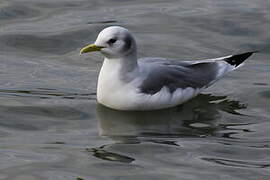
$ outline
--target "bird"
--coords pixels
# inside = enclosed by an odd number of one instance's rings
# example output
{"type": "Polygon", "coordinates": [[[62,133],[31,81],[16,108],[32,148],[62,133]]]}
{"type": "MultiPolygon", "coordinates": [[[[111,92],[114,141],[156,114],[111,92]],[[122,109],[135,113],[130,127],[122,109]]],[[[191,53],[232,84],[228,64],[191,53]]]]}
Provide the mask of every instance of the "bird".
{"type": "Polygon", "coordinates": [[[94,43],[87,45],[80,50],[80,54],[88,53],[98,51],[105,57],[98,77],[97,88],[97,102],[105,106],[116,110],[129,111],[149,111],[173,107],[182,104],[187,101],[196,96],[202,91],[230,72],[237,69],[243,65],[245,60],[257,51],[253,51],[211,59],[184,61],[174,59],[158,58],[137,58],[137,46],[135,38],[126,28],[119,26],[109,26],[101,31],[98,35],[94,43]]]}

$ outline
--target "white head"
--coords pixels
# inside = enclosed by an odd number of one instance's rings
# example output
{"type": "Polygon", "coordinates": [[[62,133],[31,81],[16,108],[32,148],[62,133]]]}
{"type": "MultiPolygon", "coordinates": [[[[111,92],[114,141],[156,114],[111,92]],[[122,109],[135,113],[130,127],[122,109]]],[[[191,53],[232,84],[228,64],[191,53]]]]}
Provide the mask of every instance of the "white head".
{"type": "Polygon", "coordinates": [[[137,49],[136,42],[134,38],[130,32],[126,29],[122,27],[118,26],[113,26],[106,28],[100,32],[94,44],[89,45],[85,47],[81,50],[81,54],[84,53],[95,51],[100,51],[105,57],[109,59],[113,59],[122,58],[130,56],[135,56],[136,58],[137,53],[137,49]]]}

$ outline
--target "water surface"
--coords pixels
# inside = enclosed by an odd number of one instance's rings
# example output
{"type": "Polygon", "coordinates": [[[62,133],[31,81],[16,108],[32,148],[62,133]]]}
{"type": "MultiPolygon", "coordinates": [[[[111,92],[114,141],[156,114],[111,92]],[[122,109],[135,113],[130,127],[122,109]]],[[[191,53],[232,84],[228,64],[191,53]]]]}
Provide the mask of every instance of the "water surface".
{"type": "Polygon", "coordinates": [[[213,0],[197,1],[193,0],[173,1],[119,1],[105,0],[97,1],[75,0],[2,0],[0,4],[0,144],[0,180],[37,180],[41,179],[64,180],[84,179],[88,180],[153,179],[157,180],[172,179],[194,180],[201,179],[267,180],[270,176],[270,91],[269,87],[270,81],[269,47],[270,41],[270,3],[262,0],[230,1],[213,0]],[[129,29],[136,36],[139,46],[139,56],[165,57],[183,60],[210,58],[252,50],[258,50],[262,52],[251,57],[244,66],[236,72],[231,73],[191,101],[178,107],[153,112],[119,112],[96,104],[96,84],[98,73],[102,63],[102,56],[97,53],[87,56],[79,56],[79,49],[88,43],[94,41],[99,31],[110,25],[120,25],[129,29]]]}

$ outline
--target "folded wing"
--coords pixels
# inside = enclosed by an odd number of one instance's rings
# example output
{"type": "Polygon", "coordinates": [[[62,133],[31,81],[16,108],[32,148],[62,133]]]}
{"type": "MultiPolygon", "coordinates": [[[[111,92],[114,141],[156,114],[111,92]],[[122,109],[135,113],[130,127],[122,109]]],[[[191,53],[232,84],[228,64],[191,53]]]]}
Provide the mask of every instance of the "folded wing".
{"type": "Polygon", "coordinates": [[[139,61],[143,67],[151,67],[145,75],[145,77],[142,83],[139,88],[142,93],[149,94],[154,94],[160,91],[163,87],[167,87],[171,93],[180,88],[184,89],[190,87],[196,89],[204,88],[209,86],[229,72],[235,69],[246,60],[246,59],[255,52],[249,52],[241,54],[228,56],[215,59],[204,60],[200,61],[179,61],[167,60],[159,58],[146,58],[139,61]]]}

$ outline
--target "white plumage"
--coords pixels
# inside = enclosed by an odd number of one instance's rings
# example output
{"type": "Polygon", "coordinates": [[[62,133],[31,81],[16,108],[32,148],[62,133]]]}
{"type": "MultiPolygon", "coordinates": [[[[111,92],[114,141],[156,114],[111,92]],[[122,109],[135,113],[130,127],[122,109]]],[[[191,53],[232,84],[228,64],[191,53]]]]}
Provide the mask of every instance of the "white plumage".
{"type": "Polygon", "coordinates": [[[231,71],[237,69],[245,59],[249,57],[253,52],[246,53],[218,58],[199,61],[178,61],[159,58],[146,58],[137,60],[137,47],[135,39],[126,28],[114,26],[105,29],[99,34],[95,43],[87,46],[81,50],[81,54],[93,51],[100,51],[105,57],[98,79],[97,94],[97,98],[98,102],[108,107],[119,110],[152,110],[172,107],[180,104],[196,96],[204,89],[231,71]]]}

